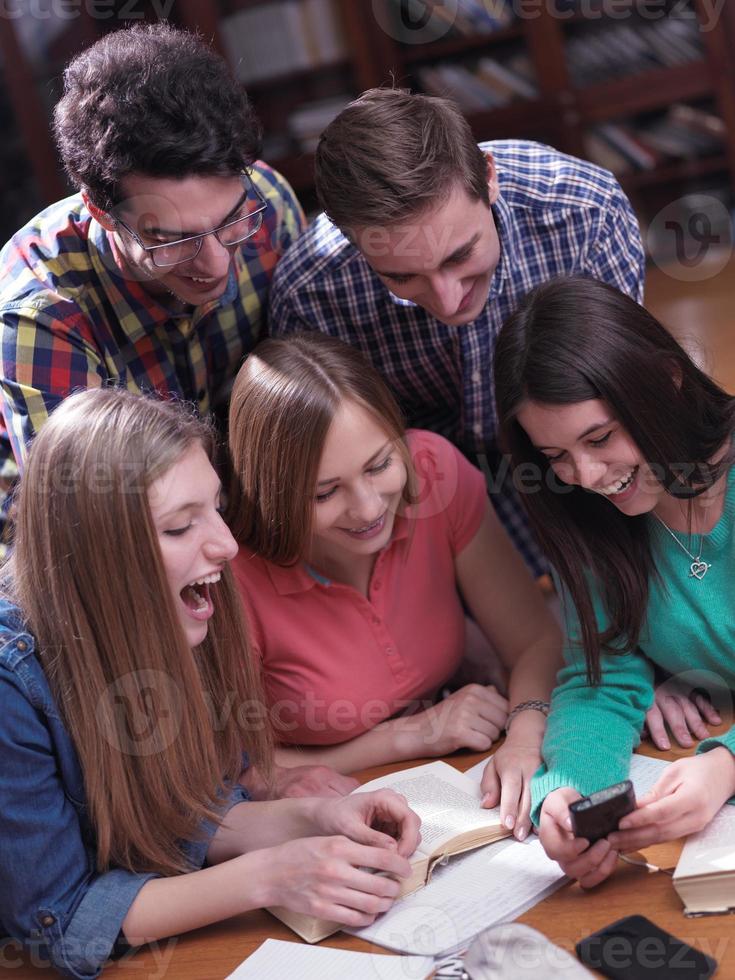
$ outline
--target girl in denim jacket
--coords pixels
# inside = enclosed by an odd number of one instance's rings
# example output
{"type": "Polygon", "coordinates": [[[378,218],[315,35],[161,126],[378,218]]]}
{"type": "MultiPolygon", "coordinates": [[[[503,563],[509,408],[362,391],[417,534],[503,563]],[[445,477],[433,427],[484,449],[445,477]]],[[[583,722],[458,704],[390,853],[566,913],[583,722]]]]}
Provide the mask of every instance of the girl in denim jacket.
{"type": "Polygon", "coordinates": [[[0,583],[0,933],[28,944],[68,977],[96,977],[109,956],[123,949],[179,933],[261,906],[280,905],[359,927],[390,906],[399,886],[393,878],[366,872],[369,867],[403,877],[418,839],[418,818],[390,791],[334,800],[306,799],[253,802],[238,782],[244,748],[265,774],[270,769],[271,743],[258,676],[227,564],[238,548],[220,515],[220,483],[210,461],[214,446],[209,428],[176,406],[119,390],[103,389],[73,394],[55,411],[33,444],[17,503],[17,538],[0,583]],[[377,820],[398,839],[373,829],[377,820]]]}

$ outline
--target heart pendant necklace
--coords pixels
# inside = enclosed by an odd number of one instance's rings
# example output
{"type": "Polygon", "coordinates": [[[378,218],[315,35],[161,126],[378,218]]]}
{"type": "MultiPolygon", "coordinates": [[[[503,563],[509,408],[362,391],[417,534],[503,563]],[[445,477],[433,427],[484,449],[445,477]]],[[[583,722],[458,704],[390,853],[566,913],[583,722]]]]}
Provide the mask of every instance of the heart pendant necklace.
{"type": "Polygon", "coordinates": [[[686,554],[691,560],[689,577],[702,580],[711,566],[711,564],[703,561],[701,557],[703,548],[703,532],[699,538],[699,544],[698,553],[696,556],[685,547],[678,537],[659,516],[654,513],[653,515],[670,535],[677,544],[686,554]]]}

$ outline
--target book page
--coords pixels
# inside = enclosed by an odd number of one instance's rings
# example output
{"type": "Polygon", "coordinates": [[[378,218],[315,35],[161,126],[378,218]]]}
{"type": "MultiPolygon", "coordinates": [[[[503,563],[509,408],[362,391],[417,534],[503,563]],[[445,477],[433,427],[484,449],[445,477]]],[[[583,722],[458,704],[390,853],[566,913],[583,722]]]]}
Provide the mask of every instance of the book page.
{"type": "Polygon", "coordinates": [[[468,831],[498,826],[500,822],[499,808],[483,809],[480,805],[479,786],[448,764],[441,762],[435,762],[374,780],[354,792],[363,792],[383,788],[389,788],[405,796],[412,809],[420,816],[422,840],[418,850],[428,855],[448,843],[457,836],[468,831]]]}
{"type": "Polygon", "coordinates": [[[512,840],[505,840],[463,855],[436,869],[429,884],[424,888],[400,900],[370,926],[350,932],[366,940],[396,951],[436,956],[464,948],[478,933],[494,924],[513,920],[567,882],[558,864],[547,857],[538,839],[532,838],[522,843],[512,840]]]}
{"type": "Polygon", "coordinates": [[[343,980],[346,976],[353,980],[424,980],[433,970],[433,961],[430,957],[410,956],[393,956],[333,949],[326,947],[305,946],[300,943],[268,939],[229,976],[226,980],[282,980],[286,977],[294,977],[300,980],[343,980]]]}
{"type": "Polygon", "coordinates": [[[705,828],[687,838],[675,871],[675,880],[687,876],[727,871],[735,873],[735,807],[726,803],[705,828]]]}

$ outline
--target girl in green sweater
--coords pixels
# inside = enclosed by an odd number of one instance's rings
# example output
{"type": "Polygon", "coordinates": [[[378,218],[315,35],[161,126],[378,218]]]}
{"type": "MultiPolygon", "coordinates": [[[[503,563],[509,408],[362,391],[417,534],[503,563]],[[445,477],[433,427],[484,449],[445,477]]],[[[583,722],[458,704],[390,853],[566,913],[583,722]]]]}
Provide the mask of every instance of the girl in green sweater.
{"type": "MultiPolygon", "coordinates": [[[[735,729],[701,742],[694,757],[676,760],[614,833],[591,846],[571,834],[567,806],[576,799],[625,778],[654,694],[654,664],[678,678],[693,691],[706,690],[714,708],[732,717],[731,690],[735,689],[735,448],[735,400],[701,372],[671,335],[637,303],[603,283],[574,277],[546,283],[532,292],[503,328],[497,345],[495,367],[496,398],[502,433],[513,462],[516,483],[541,542],[555,569],[564,601],[567,633],[565,665],[558,677],[543,748],[544,762],[532,783],[532,815],[547,853],[586,888],[599,883],[614,870],[619,853],[701,830],[735,791],[735,729]]],[[[698,704],[708,720],[716,720],[713,709],[700,695],[698,704]]]]}

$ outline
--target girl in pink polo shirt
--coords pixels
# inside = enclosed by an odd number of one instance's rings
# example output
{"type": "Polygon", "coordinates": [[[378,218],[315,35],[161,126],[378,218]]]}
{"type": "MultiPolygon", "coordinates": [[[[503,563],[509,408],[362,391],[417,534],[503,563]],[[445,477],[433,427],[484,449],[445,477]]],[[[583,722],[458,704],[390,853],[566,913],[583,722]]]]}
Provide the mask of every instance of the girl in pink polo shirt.
{"type": "Polygon", "coordinates": [[[418,757],[444,755],[462,747],[484,752],[508,726],[508,737],[486,767],[483,784],[485,806],[500,804],[504,821],[522,839],[529,830],[529,779],[539,764],[548,700],[560,662],[560,633],[543,599],[489,504],[483,476],[444,438],[424,430],[404,431],[397,405],[381,378],[357,350],[323,334],[311,334],[263,342],[244,364],[235,382],[230,409],[230,445],[236,476],[230,499],[231,526],[241,547],[234,568],[263,665],[271,714],[282,744],[276,756],[280,765],[323,764],[342,772],[418,757]],[[472,682],[437,703],[437,695],[463,664],[468,641],[463,601],[509,675],[506,698],[492,685],[472,682]]]}

